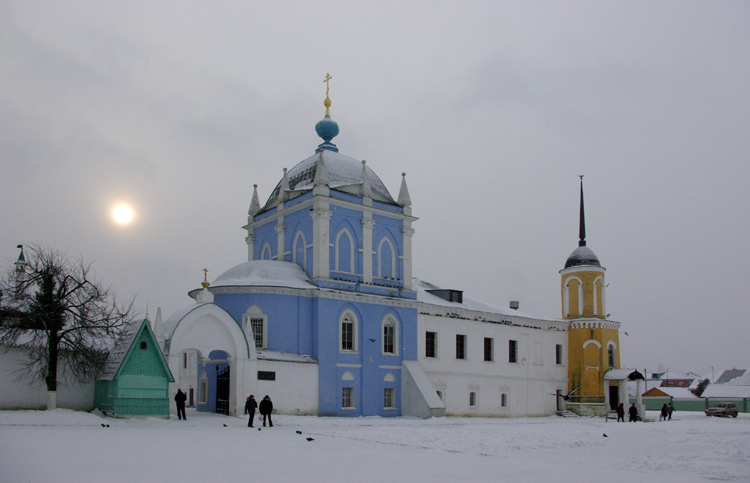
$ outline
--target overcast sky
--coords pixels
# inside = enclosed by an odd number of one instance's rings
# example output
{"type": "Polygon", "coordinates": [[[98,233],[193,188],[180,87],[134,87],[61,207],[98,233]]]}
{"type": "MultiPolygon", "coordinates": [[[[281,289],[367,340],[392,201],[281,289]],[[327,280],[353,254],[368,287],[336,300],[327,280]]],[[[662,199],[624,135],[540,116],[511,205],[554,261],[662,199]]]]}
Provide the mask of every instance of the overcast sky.
{"type": "Polygon", "coordinates": [[[263,204],[286,169],[309,157],[320,142],[313,127],[324,115],[325,74],[330,72],[331,113],[342,131],[335,141],[343,154],[366,160],[395,197],[405,171],[415,214],[414,275],[498,306],[518,299],[523,310],[546,317],[561,317],[560,270],[578,242],[578,174],[584,174],[588,244],[607,269],[607,310],[621,325],[622,364],[632,368],[708,371],[734,367],[750,369],[748,348],[750,154],[750,4],[746,2],[445,2],[404,0],[371,2],[80,2],[0,2],[0,259],[15,262],[18,243],[41,243],[93,261],[97,275],[152,316],[159,305],[166,317],[191,301],[185,292],[198,287],[206,267],[210,280],[247,258],[243,229],[254,183],[263,204]],[[113,224],[110,211],[118,201],[132,204],[136,219],[125,227],[113,224]]]}

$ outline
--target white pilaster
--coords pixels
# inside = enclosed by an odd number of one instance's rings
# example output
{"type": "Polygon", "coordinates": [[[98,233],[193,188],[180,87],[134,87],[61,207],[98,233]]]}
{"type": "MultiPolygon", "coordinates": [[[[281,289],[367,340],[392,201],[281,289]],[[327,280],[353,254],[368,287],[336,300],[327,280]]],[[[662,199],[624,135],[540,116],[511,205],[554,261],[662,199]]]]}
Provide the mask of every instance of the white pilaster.
{"type": "Polygon", "coordinates": [[[247,245],[248,252],[248,256],[247,260],[249,261],[253,261],[254,259],[254,235],[251,229],[248,229],[248,235],[246,236],[245,241],[247,245]]]}
{"type": "Polygon", "coordinates": [[[411,221],[404,221],[404,225],[402,229],[403,239],[403,257],[402,261],[403,265],[403,285],[405,290],[412,290],[412,238],[414,234],[414,231],[411,227],[411,221]]]}
{"type": "Polygon", "coordinates": [[[372,283],[373,277],[373,268],[372,264],[373,254],[373,236],[372,234],[375,223],[371,212],[365,211],[361,221],[363,229],[363,244],[362,248],[363,266],[363,283],[372,283]]]}
{"type": "Polygon", "coordinates": [[[281,261],[285,260],[284,254],[285,254],[284,246],[285,236],[285,230],[286,226],[282,219],[280,219],[275,227],[277,235],[277,260],[281,261]]]}
{"type": "Polygon", "coordinates": [[[330,220],[333,213],[328,209],[328,203],[323,203],[325,205],[311,210],[310,215],[313,221],[313,278],[329,278],[329,254],[330,240],[329,242],[330,220]]]}

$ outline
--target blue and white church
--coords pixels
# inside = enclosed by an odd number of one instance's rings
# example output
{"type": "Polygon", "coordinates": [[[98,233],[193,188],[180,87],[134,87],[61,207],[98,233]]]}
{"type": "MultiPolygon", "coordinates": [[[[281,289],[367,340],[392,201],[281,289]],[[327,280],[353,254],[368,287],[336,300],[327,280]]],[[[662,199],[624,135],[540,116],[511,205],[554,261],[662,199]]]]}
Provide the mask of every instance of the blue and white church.
{"type": "Polygon", "coordinates": [[[326,92],[325,117],[314,126],[322,141],[312,155],[287,170],[262,206],[255,185],[244,230],[248,259],[189,293],[195,302],[162,320],[159,312],[153,328],[176,380],[170,387],[170,402],[179,387],[188,395],[188,404],[200,410],[241,416],[247,395],[270,395],[279,414],[342,416],[411,416],[425,417],[449,415],[503,416],[534,416],[554,414],[568,386],[568,321],[538,318],[518,310],[517,304],[506,308],[469,299],[460,290],[439,287],[412,277],[412,240],[416,221],[404,173],[396,199],[368,163],[342,154],[333,142],[340,128],[330,115],[331,102],[326,92]]]}

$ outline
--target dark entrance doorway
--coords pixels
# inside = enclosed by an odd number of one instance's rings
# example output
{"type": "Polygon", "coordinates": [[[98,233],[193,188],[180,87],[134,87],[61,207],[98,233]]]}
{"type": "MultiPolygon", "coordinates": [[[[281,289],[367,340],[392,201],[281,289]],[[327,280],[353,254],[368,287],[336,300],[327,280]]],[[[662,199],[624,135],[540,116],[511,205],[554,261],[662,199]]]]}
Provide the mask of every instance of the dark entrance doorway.
{"type": "Polygon", "coordinates": [[[230,367],[220,370],[217,366],[216,404],[216,412],[227,415],[229,414],[229,395],[230,367]]]}
{"type": "Polygon", "coordinates": [[[611,384],[609,387],[609,405],[611,410],[616,410],[619,404],[619,389],[618,385],[613,386],[611,384]]]}

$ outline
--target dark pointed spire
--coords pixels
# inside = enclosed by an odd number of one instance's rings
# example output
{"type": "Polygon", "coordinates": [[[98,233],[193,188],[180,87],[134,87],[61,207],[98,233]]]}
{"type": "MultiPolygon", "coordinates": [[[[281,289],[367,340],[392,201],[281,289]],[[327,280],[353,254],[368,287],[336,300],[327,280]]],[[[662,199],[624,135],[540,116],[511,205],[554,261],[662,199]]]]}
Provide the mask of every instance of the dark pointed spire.
{"type": "Polygon", "coordinates": [[[583,182],[582,184],[583,175],[579,175],[580,181],[580,207],[579,230],[579,246],[586,246],[586,241],[585,224],[584,203],[583,182]]]}

